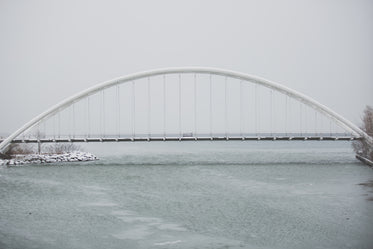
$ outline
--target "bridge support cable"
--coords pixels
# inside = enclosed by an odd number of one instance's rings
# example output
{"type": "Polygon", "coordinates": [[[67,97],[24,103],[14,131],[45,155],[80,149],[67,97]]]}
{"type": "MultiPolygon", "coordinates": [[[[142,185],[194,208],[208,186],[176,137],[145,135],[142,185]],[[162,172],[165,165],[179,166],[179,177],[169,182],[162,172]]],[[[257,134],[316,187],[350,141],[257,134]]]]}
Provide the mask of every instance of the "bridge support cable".
{"type": "Polygon", "coordinates": [[[41,144],[40,140],[41,140],[40,123],[38,123],[37,128],[37,138],[38,150],[38,154],[41,154],[41,144]]]}
{"type": "Polygon", "coordinates": [[[307,112],[307,106],[304,106],[304,133],[307,134],[308,132],[308,126],[307,115],[308,117],[307,112]]]}
{"type": "Polygon", "coordinates": [[[57,139],[56,138],[55,133],[56,135],[56,128],[55,130],[56,123],[55,125],[56,120],[56,116],[54,114],[52,117],[52,122],[53,130],[52,128],[53,136],[53,140],[57,139]]]}
{"type": "Polygon", "coordinates": [[[300,117],[300,136],[303,136],[302,125],[302,104],[300,101],[299,103],[300,115],[299,113],[300,117]]]}
{"type": "Polygon", "coordinates": [[[72,139],[72,109],[71,105],[68,109],[68,128],[69,128],[67,133],[68,133],[69,140],[70,139],[72,139]]]}
{"type": "Polygon", "coordinates": [[[116,122],[116,132],[119,139],[121,134],[120,129],[120,118],[121,114],[120,107],[120,85],[117,85],[115,89],[116,91],[116,116],[115,114],[116,122]]]}
{"type": "Polygon", "coordinates": [[[107,120],[106,113],[106,101],[105,96],[106,98],[105,90],[104,88],[103,93],[103,137],[106,137],[106,118],[107,120]]]}
{"type": "Polygon", "coordinates": [[[213,124],[212,107],[212,89],[213,91],[212,86],[212,76],[213,75],[209,74],[209,96],[210,94],[209,103],[209,110],[210,126],[210,137],[212,137],[212,136],[213,130],[212,132],[213,124]]]}
{"type": "Polygon", "coordinates": [[[240,106],[240,137],[243,137],[243,85],[242,80],[239,81],[240,87],[240,94],[239,98],[240,106]]]}
{"type": "Polygon", "coordinates": [[[182,135],[182,129],[181,125],[182,115],[182,103],[181,86],[181,74],[179,74],[178,77],[178,94],[179,92],[178,97],[179,103],[178,108],[179,106],[179,139],[181,139],[182,135]]]}
{"type": "Polygon", "coordinates": [[[47,137],[47,127],[46,120],[44,120],[43,123],[44,134],[44,138],[47,137]]]}
{"type": "Polygon", "coordinates": [[[166,75],[163,75],[163,137],[165,140],[166,136],[166,103],[167,105],[166,100],[166,75]]]}
{"type": "Polygon", "coordinates": [[[228,108],[227,103],[227,77],[225,77],[224,84],[225,84],[224,89],[224,93],[225,97],[224,95],[225,101],[224,111],[225,121],[225,137],[228,141],[228,123],[227,108],[228,108]]]}
{"type": "Polygon", "coordinates": [[[270,134],[272,137],[273,133],[273,91],[274,90],[270,89],[270,134]]]}
{"type": "Polygon", "coordinates": [[[197,76],[198,75],[194,74],[194,90],[193,88],[194,92],[194,137],[197,137],[197,76]]]}
{"type": "Polygon", "coordinates": [[[332,136],[332,124],[330,118],[329,121],[329,136],[332,136]]]}
{"type": "Polygon", "coordinates": [[[90,110],[90,96],[88,96],[87,99],[87,106],[86,104],[87,112],[87,138],[89,138],[91,133],[91,125],[90,110]]]}
{"type": "Polygon", "coordinates": [[[39,141],[42,137],[43,139],[46,135],[46,129],[45,120],[41,120],[40,124],[39,122],[38,131],[38,135],[39,141]]]}
{"type": "Polygon", "coordinates": [[[132,139],[135,139],[136,135],[136,111],[136,94],[135,83],[136,82],[132,81],[132,113],[132,139]]]}
{"type": "Polygon", "coordinates": [[[315,128],[314,126],[315,131],[315,135],[318,136],[318,131],[317,133],[318,129],[317,131],[317,126],[318,120],[317,122],[318,116],[317,118],[318,114],[317,116],[317,111],[315,111],[315,128]]]}
{"type": "Polygon", "coordinates": [[[103,138],[104,136],[104,130],[103,125],[105,116],[104,118],[104,92],[102,89],[100,96],[100,112],[99,117],[100,129],[99,134],[100,138],[103,138]]]}
{"type": "Polygon", "coordinates": [[[285,95],[285,136],[288,136],[288,125],[287,127],[288,121],[288,97],[289,96],[285,95]]]}
{"type": "Polygon", "coordinates": [[[255,103],[254,107],[255,117],[255,133],[257,137],[258,135],[258,100],[257,95],[258,93],[257,84],[255,84],[255,89],[254,93],[255,103]]]}
{"type": "MultiPolygon", "coordinates": [[[[288,98],[288,121],[291,121],[296,122],[292,120],[294,120],[294,115],[292,106],[293,102],[293,99],[292,98],[288,98]]],[[[288,125],[291,127],[288,127],[288,131],[291,131],[293,132],[289,132],[289,136],[290,134],[290,133],[296,133],[294,132],[292,130],[296,128],[296,124],[294,124],[290,122],[288,122],[288,125]]],[[[293,135],[295,134],[292,134],[293,135]]]]}
{"type": "Polygon", "coordinates": [[[38,123],[36,127],[36,138],[39,142],[41,135],[40,132],[41,134],[40,129],[40,123],[38,123]]]}
{"type": "Polygon", "coordinates": [[[73,132],[72,130],[73,134],[72,137],[75,138],[76,132],[75,125],[76,127],[75,118],[75,103],[73,103],[72,106],[72,120],[73,132]]]}
{"type": "Polygon", "coordinates": [[[58,118],[58,138],[61,138],[61,124],[60,111],[59,111],[57,115],[59,116],[57,116],[58,118]]]}
{"type": "Polygon", "coordinates": [[[148,140],[151,136],[151,96],[150,81],[150,77],[148,77],[147,80],[147,93],[148,109],[147,126],[148,140]]]}
{"type": "Polygon", "coordinates": [[[26,134],[24,133],[22,133],[22,139],[24,142],[26,138],[26,134]]]}

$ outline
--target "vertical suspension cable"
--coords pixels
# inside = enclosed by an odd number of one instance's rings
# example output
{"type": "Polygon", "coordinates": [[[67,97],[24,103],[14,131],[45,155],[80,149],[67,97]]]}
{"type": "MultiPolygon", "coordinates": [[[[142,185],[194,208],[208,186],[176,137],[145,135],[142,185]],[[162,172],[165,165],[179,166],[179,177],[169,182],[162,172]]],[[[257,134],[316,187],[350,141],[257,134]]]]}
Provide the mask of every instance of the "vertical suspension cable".
{"type": "Polygon", "coordinates": [[[210,136],[212,139],[212,129],[213,125],[212,112],[212,77],[211,73],[209,77],[210,89],[209,87],[210,93],[210,97],[209,101],[210,101],[209,105],[210,125],[210,136]]]}
{"type": "Polygon", "coordinates": [[[58,110],[58,138],[61,138],[61,123],[60,114],[60,110],[58,110]]]}
{"type": "Polygon", "coordinates": [[[136,117],[135,113],[136,107],[136,98],[135,83],[136,82],[132,81],[132,137],[134,140],[136,133],[136,117]]]}
{"type": "Polygon", "coordinates": [[[53,117],[53,121],[52,119],[53,125],[53,139],[55,140],[56,139],[55,130],[56,132],[55,127],[56,120],[56,116],[54,113],[53,117]]]}
{"type": "Polygon", "coordinates": [[[69,127],[68,134],[70,140],[72,137],[72,108],[73,107],[69,106],[69,110],[68,114],[69,118],[68,122],[69,126],[68,124],[69,127]]]}
{"type": "Polygon", "coordinates": [[[225,88],[224,92],[225,96],[225,103],[224,107],[225,106],[224,110],[225,114],[224,112],[225,118],[225,138],[228,139],[228,124],[227,109],[227,77],[225,77],[225,88]]]}
{"type": "Polygon", "coordinates": [[[121,132],[120,129],[121,116],[120,103],[120,85],[116,85],[116,94],[117,104],[116,102],[117,110],[117,116],[116,114],[117,120],[117,135],[119,139],[120,137],[121,132]]]}
{"type": "Polygon", "coordinates": [[[302,104],[303,103],[299,102],[300,104],[300,108],[299,106],[300,110],[300,135],[302,136],[303,135],[302,128],[302,116],[303,118],[302,111],[302,104]]]}
{"type": "Polygon", "coordinates": [[[39,140],[40,140],[40,135],[41,137],[40,132],[41,134],[40,129],[40,122],[42,121],[39,121],[36,128],[37,128],[36,135],[36,139],[39,140]]]}
{"type": "Polygon", "coordinates": [[[43,134],[44,132],[43,137],[46,138],[46,134],[47,136],[46,131],[46,119],[45,119],[41,122],[43,122],[43,134]]]}
{"type": "Polygon", "coordinates": [[[257,88],[257,84],[255,84],[254,98],[255,102],[254,106],[255,118],[255,133],[257,137],[258,135],[258,109],[257,111],[258,105],[258,98],[257,96],[258,92],[257,88]]]}
{"type": "Polygon", "coordinates": [[[270,89],[270,134],[272,137],[273,133],[273,91],[274,90],[270,89]]]}
{"type": "Polygon", "coordinates": [[[22,140],[25,140],[26,134],[25,136],[25,132],[23,132],[22,135],[22,140]]]}
{"type": "Polygon", "coordinates": [[[40,122],[38,122],[37,127],[36,137],[38,142],[38,154],[40,154],[41,143],[40,142],[41,135],[40,128],[40,122]]]}
{"type": "Polygon", "coordinates": [[[89,138],[91,133],[91,127],[90,112],[90,96],[88,96],[87,99],[87,127],[88,125],[87,130],[87,138],[89,138]]]}
{"type": "Polygon", "coordinates": [[[105,137],[106,132],[105,127],[105,115],[106,117],[105,112],[105,90],[102,90],[102,132],[101,136],[102,138],[105,137]]]}
{"type": "Polygon", "coordinates": [[[151,134],[151,101],[150,84],[150,79],[148,76],[147,81],[147,87],[148,103],[148,121],[147,119],[148,123],[147,126],[148,138],[150,138],[151,134]]]}
{"type": "Polygon", "coordinates": [[[98,136],[99,138],[102,137],[102,132],[103,128],[101,127],[103,127],[102,122],[103,117],[102,102],[102,92],[100,97],[100,95],[98,96],[99,106],[100,104],[99,109],[99,127],[98,136]]]}
{"type": "Polygon", "coordinates": [[[166,75],[163,75],[163,136],[165,140],[166,137],[166,75]]]}
{"type": "Polygon", "coordinates": [[[307,115],[308,117],[307,112],[307,105],[304,105],[304,125],[303,132],[304,130],[304,135],[307,136],[308,132],[308,128],[307,124],[308,126],[307,119],[307,115]]]}
{"type": "Polygon", "coordinates": [[[288,120],[288,95],[285,95],[285,136],[288,136],[288,130],[287,126],[288,120]]]}
{"type": "Polygon", "coordinates": [[[240,135],[242,138],[243,134],[243,84],[241,79],[240,81],[240,135]]]}
{"type": "Polygon", "coordinates": [[[73,138],[75,138],[75,134],[76,136],[75,131],[75,101],[72,105],[72,115],[73,129],[73,138]]]}
{"type": "Polygon", "coordinates": [[[116,85],[115,88],[115,133],[116,133],[115,135],[119,138],[119,110],[118,112],[119,108],[119,102],[118,89],[118,85],[116,85]]]}
{"type": "Polygon", "coordinates": [[[194,137],[197,137],[197,85],[196,81],[197,83],[197,77],[195,73],[194,75],[194,137]]]}
{"type": "Polygon", "coordinates": [[[332,136],[332,122],[330,118],[329,119],[329,128],[330,136],[332,136]]]}
{"type": "MultiPolygon", "coordinates": [[[[288,118],[289,118],[291,119],[287,121],[290,121],[295,122],[291,120],[295,119],[294,118],[292,115],[294,115],[293,111],[292,106],[293,99],[292,98],[288,98],[288,118]]],[[[288,122],[289,126],[288,128],[290,129],[288,131],[289,135],[295,136],[294,135],[294,131],[292,130],[296,128],[296,124],[295,123],[293,128],[292,125],[294,125],[290,122],[288,122]]]]}
{"type": "Polygon", "coordinates": [[[315,109],[315,135],[317,136],[318,135],[317,128],[317,112],[315,109]]]}
{"type": "Polygon", "coordinates": [[[41,119],[38,123],[37,127],[35,128],[37,129],[34,135],[38,140],[41,138],[42,130],[42,126],[41,128],[42,124],[40,123],[42,123],[41,119]]]}
{"type": "Polygon", "coordinates": [[[182,117],[180,116],[182,116],[181,105],[181,74],[179,74],[179,83],[178,81],[179,88],[178,86],[179,90],[178,88],[179,92],[179,138],[181,138],[181,121],[182,117]]]}

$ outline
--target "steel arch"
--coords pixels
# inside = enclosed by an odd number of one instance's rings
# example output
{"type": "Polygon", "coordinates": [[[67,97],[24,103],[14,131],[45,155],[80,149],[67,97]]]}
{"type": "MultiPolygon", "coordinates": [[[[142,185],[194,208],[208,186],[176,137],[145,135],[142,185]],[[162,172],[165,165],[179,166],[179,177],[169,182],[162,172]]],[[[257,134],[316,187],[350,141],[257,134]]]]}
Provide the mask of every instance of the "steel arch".
{"type": "Polygon", "coordinates": [[[313,99],[301,93],[275,82],[262,78],[256,76],[234,71],[216,68],[204,67],[177,67],[173,68],[166,68],[158,69],[131,74],[107,81],[98,84],[69,97],[40,114],[25,124],[6,138],[0,145],[0,152],[3,152],[12,141],[14,139],[27,130],[45,118],[62,110],[77,101],[104,89],[120,84],[140,79],[159,75],[188,73],[207,74],[219,75],[242,80],[258,84],[282,93],[300,101],[332,119],[339,124],[345,129],[355,135],[372,140],[366,133],[354,124],[342,116],[313,99]]]}

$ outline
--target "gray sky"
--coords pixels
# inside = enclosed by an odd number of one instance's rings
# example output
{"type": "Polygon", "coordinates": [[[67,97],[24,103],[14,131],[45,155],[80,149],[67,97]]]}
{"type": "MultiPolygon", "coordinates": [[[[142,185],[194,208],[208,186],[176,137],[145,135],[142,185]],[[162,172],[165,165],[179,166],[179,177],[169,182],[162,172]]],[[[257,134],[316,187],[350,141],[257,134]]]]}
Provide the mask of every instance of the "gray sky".
{"type": "Polygon", "coordinates": [[[90,0],[70,1],[22,1],[0,0],[0,99],[1,117],[0,132],[11,132],[41,112],[65,98],[94,84],[127,74],[156,68],[182,66],[207,66],[234,70],[267,78],[299,91],[317,100],[358,125],[365,105],[373,105],[373,0],[302,0],[204,1],[200,0],[176,1],[94,1],[90,0]]]}

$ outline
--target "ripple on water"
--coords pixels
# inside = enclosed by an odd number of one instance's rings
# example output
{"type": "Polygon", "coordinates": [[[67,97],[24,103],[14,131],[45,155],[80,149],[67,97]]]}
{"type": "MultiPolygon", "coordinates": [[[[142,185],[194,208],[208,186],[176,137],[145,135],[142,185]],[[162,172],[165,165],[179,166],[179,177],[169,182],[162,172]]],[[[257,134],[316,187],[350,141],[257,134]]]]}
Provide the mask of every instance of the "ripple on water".
{"type": "Polygon", "coordinates": [[[118,206],[118,204],[108,201],[107,202],[103,201],[98,201],[100,202],[90,202],[79,205],[83,207],[85,206],[100,207],[113,207],[118,206]]]}
{"type": "Polygon", "coordinates": [[[154,243],[154,245],[159,246],[170,245],[177,244],[182,242],[181,240],[178,240],[174,241],[168,241],[164,242],[154,243]]]}
{"type": "Polygon", "coordinates": [[[337,147],[335,151],[327,148],[339,144],[317,143],[285,143],[245,143],[156,143],[116,145],[120,152],[118,157],[103,156],[101,161],[65,167],[40,167],[34,166],[6,168],[0,171],[0,214],[0,248],[37,248],[42,249],[62,247],[68,249],[93,248],[130,249],[165,248],[196,248],[200,249],[223,248],[285,248],[289,249],[302,248],[372,248],[373,203],[365,199],[371,197],[373,170],[354,162],[350,147],[337,147]],[[152,150],[143,150],[144,146],[154,146],[158,154],[154,156],[152,150]],[[170,155],[169,150],[176,150],[178,145],[183,147],[170,155]],[[136,165],[127,165],[132,161],[136,165]],[[135,146],[131,151],[126,149],[135,146]]]}
{"type": "Polygon", "coordinates": [[[150,227],[149,227],[145,225],[138,225],[136,226],[131,228],[112,235],[114,237],[118,239],[127,240],[125,239],[134,240],[139,240],[143,239],[149,235],[151,235],[153,232],[150,231],[150,227]]]}

